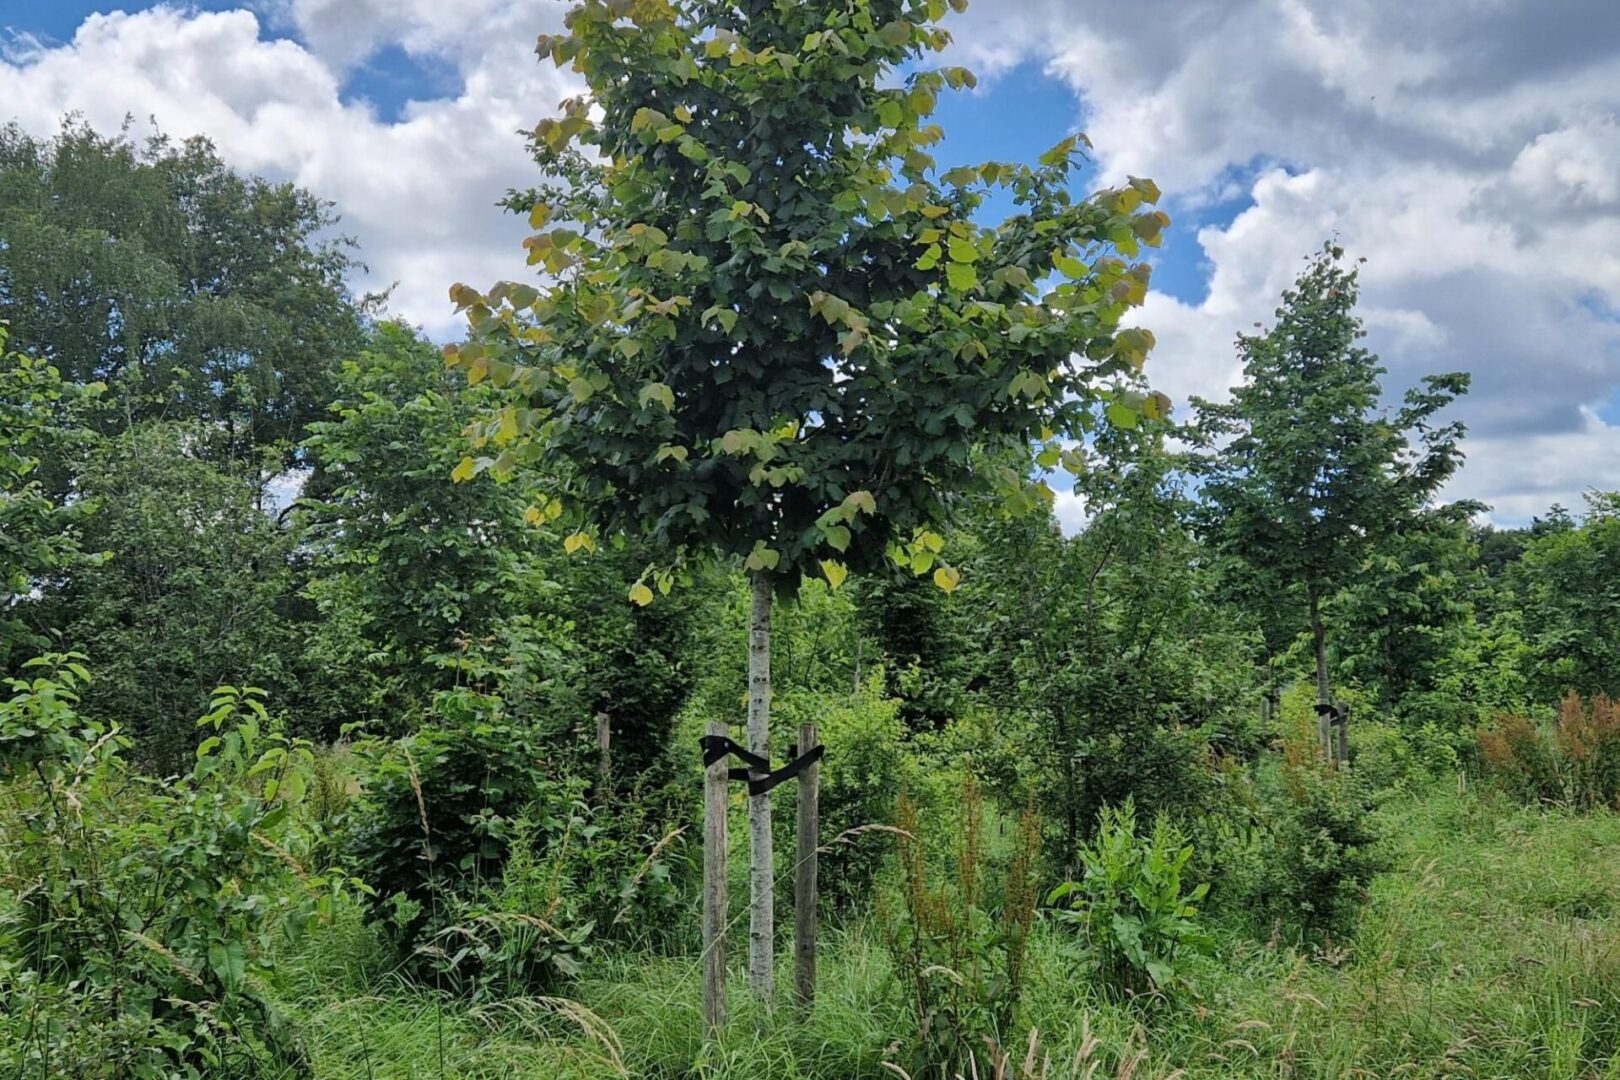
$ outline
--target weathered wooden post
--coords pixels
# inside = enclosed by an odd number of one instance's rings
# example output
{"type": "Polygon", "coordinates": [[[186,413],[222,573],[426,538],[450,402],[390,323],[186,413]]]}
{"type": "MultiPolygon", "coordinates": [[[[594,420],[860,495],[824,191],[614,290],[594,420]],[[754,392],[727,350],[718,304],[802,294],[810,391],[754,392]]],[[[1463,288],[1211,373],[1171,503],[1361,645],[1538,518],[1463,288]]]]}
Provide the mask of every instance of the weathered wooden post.
{"type": "Polygon", "coordinates": [[[1330,703],[1319,702],[1315,707],[1319,726],[1319,749],[1323,762],[1333,764],[1335,760],[1333,745],[1332,729],[1336,708],[1330,703]]]}
{"type": "MultiPolygon", "coordinates": [[[[817,888],[819,829],[819,807],[818,803],[819,763],[813,760],[798,776],[797,835],[794,891],[795,907],[795,1001],[807,1013],[813,1008],[816,978],[817,888]]],[[[810,754],[819,745],[816,724],[802,724],[799,730],[798,755],[810,754]]]]}
{"type": "Polygon", "coordinates": [[[1350,710],[1348,704],[1339,704],[1336,710],[1337,738],[1337,763],[1341,766],[1347,766],[1349,761],[1348,746],[1348,725],[1350,710]]]}
{"type": "Polygon", "coordinates": [[[608,713],[604,711],[596,714],[596,738],[598,750],[598,803],[605,806],[611,792],[611,721],[608,713]]]}
{"type": "MultiPolygon", "coordinates": [[[[728,859],[728,760],[722,753],[706,764],[704,797],[703,946],[703,1019],[708,1038],[718,1037],[726,1018],[726,928],[728,917],[727,875],[728,859]]],[[[711,721],[707,728],[708,736],[726,738],[728,729],[724,722],[711,721]]]]}

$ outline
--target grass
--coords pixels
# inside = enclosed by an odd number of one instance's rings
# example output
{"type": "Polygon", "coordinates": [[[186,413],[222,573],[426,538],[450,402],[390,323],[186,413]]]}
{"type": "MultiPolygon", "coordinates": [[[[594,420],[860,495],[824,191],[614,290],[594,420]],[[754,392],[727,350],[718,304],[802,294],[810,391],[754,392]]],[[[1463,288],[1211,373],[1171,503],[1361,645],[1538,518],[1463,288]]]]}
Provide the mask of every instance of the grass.
{"type": "MultiPolygon", "coordinates": [[[[1381,810],[1391,831],[1391,869],[1376,880],[1355,937],[1340,948],[1303,951],[1226,934],[1222,949],[1197,971],[1197,1001],[1113,1004],[1092,992],[1083,966],[1056,926],[1036,934],[1023,1019],[1037,1031],[1037,1074],[1049,1077],[1215,1078],[1459,1077],[1570,1080],[1620,1077],[1620,938],[1612,913],[1620,894],[1620,817],[1521,809],[1485,794],[1443,786],[1418,797],[1404,797],[1381,810]]],[[[888,1048],[910,1025],[876,935],[860,925],[825,935],[818,1006],[807,1021],[785,1007],[768,1016],[748,1002],[740,972],[732,978],[731,1024],[717,1045],[702,1040],[697,960],[630,953],[597,954],[567,1000],[534,999],[470,1006],[393,978],[367,932],[352,918],[321,930],[289,964],[285,996],[322,1080],[595,1078],[617,1076],[719,1080],[891,1078],[888,1048]]],[[[1013,1057],[1022,1062],[1027,1045],[1020,1036],[1013,1057]]]]}

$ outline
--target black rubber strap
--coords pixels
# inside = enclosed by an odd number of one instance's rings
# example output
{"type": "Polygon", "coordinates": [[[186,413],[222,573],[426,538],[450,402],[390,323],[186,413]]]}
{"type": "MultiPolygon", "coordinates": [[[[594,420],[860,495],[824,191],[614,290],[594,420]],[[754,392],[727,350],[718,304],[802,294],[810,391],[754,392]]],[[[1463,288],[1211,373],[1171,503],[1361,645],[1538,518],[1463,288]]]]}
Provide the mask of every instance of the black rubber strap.
{"type": "Polygon", "coordinates": [[[760,795],[768,792],[780,783],[797,776],[812,764],[821,760],[824,755],[825,747],[819,745],[807,753],[800,756],[780,769],[762,776],[748,778],[749,795],[760,795]]]}
{"type": "Polygon", "coordinates": [[[703,752],[703,764],[707,767],[729,756],[736,756],[746,764],[747,768],[732,768],[728,770],[728,779],[747,783],[750,795],[763,795],[782,782],[797,776],[812,764],[821,760],[826,748],[820,745],[773,772],[768,761],[750,752],[726,736],[702,736],[699,741],[703,752]]]}
{"type": "Polygon", "coordinates": [[[726,736],[702,736],[699,741],[703,751],[703,762],[706,767],[730,755],[736,756],[756,772],[769,772],[770,762],[752,753],[726,736]]]}

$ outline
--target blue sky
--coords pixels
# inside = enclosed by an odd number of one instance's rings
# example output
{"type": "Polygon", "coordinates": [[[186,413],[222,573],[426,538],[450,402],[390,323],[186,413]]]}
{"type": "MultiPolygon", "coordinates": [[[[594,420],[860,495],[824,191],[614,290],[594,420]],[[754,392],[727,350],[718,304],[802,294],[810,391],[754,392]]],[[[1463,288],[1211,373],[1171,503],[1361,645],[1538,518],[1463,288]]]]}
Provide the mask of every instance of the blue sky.
{"type": "MultiPolygon", "coordinates": [[[[1085,184],[1114,184],[1133,174],[1156,179],[1173,220],[1140,321],[1159,337],[1148,375],[1173,398],[1220,397],[1239,375],[1231,341],[1270,314],[1305,257],[1330,235],[1365,258],[1362,313],[1395,395],[1430,371],[1470,370],[1476,388],[1456,409],[1469,426],[1469,463],[1446,494],[1492,503],[1497,521],[1522,521],[1556,501],[1578,507],[1583,490],[1620,488],[1620,77],[1620,5],[1611,0],[1495,0],[1487,4],[1413,4],[1406,0],[1162,0],[1148,8],[1058,0],[974,0],[967,14],[948,21],[957,41],[946,60],[979,72],[979,91],[941,97],[942,163],[1031,159],[1073,130],[1085,130],[1097,147],[1085,184]]],[[[72,109],[103,130],[152,115],[171,135],[207,134],[238,169],[296,182],[336,202],[371,268],[356,288],[392,287],[390,307],[440,339],[458,332],[444,293],[453,280],[482,284],[524,273],[518,245],[525,230],[494,208],[500,195],[533,179],[518,135],[581,88],[567,76],[534,63],[533,35],[558,31],[568,0],[199,0],[189,3],[11,0],[0,7],[0,117],[45,135],[72,109]]]]}

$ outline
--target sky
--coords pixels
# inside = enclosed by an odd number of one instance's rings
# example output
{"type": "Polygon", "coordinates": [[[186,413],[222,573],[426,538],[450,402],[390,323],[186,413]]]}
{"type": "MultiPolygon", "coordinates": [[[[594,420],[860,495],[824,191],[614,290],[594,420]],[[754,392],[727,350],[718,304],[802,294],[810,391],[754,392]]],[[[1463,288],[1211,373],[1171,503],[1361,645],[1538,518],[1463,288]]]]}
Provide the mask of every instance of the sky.
{"type": "MultiPolygon", "coordinates": [[[[1281,292],[1329,236],[1362,259],[1362,312],[1393,397],[1431,371],[1471,371],[1475,388],[1454,410],[1469,426],[1468,462],[1443,495],[1484,501],[1499,524],[1520,524],[1556,503],[1578,509],[1584,491],[1620,489],[1620,0],[1167,0],[1131,5],[1091,0],[979,0],[946,23],[956,38],[946,63],[965,63],[981,76],[978,90],[942,97],[943,163],[1030,159],[1075,130],[1095,143],[1091,184],[1148,175],[1162,187],[1174,225],[1155,261],[1154,288],[1136,320],[1159,338],[1147,374],[1185,410],[1188,396],[1221,399],[1241,375],[1233,338],[1271,319],[1281,292]]],[[[581,87],[532,54],[536,34],[559,31],[568,0],[210,0],[191,3],[97,0],[0,0],[0,119],[47,136],[74,110],[105,131],[132,117],[138,134],[153,120],[171,136],[206,134],[236,169],[298,184],[335,203],[367,266],[355,289],[391,288],[390,309],[441,341],[460,335],[445,291],[456,280],[482,286],[526,274],[519,242],[528,230],[494,205],[506,191],[535,181],[521,135],[581,87]]],[[[1082,508],[1062,494],[1057,509],[1072,525],[1082,508]]]]}

